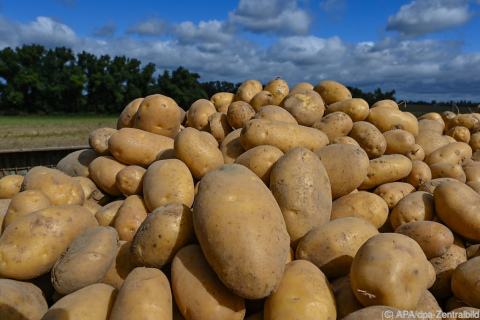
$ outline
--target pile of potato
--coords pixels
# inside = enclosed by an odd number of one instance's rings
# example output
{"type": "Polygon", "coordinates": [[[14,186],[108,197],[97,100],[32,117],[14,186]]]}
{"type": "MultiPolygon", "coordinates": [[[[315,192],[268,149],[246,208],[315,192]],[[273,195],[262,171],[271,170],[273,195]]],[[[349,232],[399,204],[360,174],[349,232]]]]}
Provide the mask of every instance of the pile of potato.
{"type": "Polygon", "coordinates": [[[243,82],[236,94],[221,92],[193,103],[186,113],[170,98],[159,94],[133,100],[119,116],[117,128],[100,128],[89,135],[90,149],[73,152],[59,162],[57,168],[35,167],[24,176],[5,176],[0,183],[0,319],[276,319],[376,319],[401,318],[400,312],[410,311],[417,319],[457,317],[451,311],[480,312],[480,146],[480,114],[429,113],[418,118],[401,110],[393,100],[381,100],[370,106],[363,99],[353,98],[346,86],[331,80],[316,84],[300,83],[291,88],[280,77],[263,86],[256,79],[243,82]]]}

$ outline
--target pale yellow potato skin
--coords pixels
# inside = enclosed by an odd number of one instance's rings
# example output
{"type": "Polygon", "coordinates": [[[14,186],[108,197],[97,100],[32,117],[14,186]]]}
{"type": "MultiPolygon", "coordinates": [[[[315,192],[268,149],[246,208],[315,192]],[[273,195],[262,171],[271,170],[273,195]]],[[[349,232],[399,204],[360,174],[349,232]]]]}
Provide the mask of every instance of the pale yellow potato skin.
{"type": "Polygon", "coordinates": [[[122,192],[118,188],[116,184],[116,176],[120,170],[124,169],[127,165],[110,156],[100,156],[91,162],[89,166],[89,170],[91,174],[91,178],[99,188],[110,195],[115,196],[121,196],[122,192]]]}
{"type": "Polygon", "coordinates": [[[110,138],[114,133],[118,131],[117,129],[107,127],[105,128],[100,128],[90,132],[88,139],[89,145],[92,150],[99,156],[106,156],[111,155],[109,148],[109,144],[108,142],[110,138]]]}
{"type": "Polygon", "coordinates": [[[287,123],[279,121],[273,121],[258,119],[254,119],[247,122],[241,132],[240,139],[242,145],[245,150],[248,150],[254,147],[262,145],[270,145],[278,148],[285,153],[296,147],[304,147],[312,151],[319,149],[327,145],[328,143],[328,137],[322,132],[316,129],[304,126],[287,123]]]}
{"type": "Polygon", "coordinates": [[[4,218],[8,209],[8,207],[11,201],[11,199],[0,199],[0,235],[1,235],[3,231],[3,227],[2,227],[4,222],[4,218]]]}
{"type": "Polygon", "coordinates": [[[429,263],[417,242],[404,235],[392,233],[380,233],[367,240],[358,251],[353,260],[350,274],[353,291],[358,300],[365,306],[382,305],[394,307],[403,310],[411,310],[417,305],[424,291],[428,287],[429,263]]]}
{"type": "Polygon", "coordinates": [[[352,261],[359,248],[370,238],[378,233],[377,228],[369,222],[361,218],[349,217],[334,220],[312,229],[303,236],[296,249],[295,256],[297,260],[308,260],[318,267],[325,275],[329,280],[349,274],[352,261]]]}
{"type": "Polygon", "coordinates": [[[406,156],[400,155],[384,155],[378,158],[370,160],[369,171],[366,178],[358,188],[361,189],[370,189],[385,183],[392,182],[405,178],[410,172],[412,168],[412,162],[406,156]]]}
{"type": "Polygon", "coordinates": [[[425,290],[420,299],[417,305],[414,310],[414,312],[420,320],[437,319],[442,319],[442,314],[443,310],[439,305],[436,299],[433,295],[429,290],[425,290]],[[439,318],[436,316],[440,314],[439,318]]]}
{"type": "Polygon", "coordinates": [[[383,155],[386,151],[387,145],[385,138],[379,130],[372,124],[368,122],[363,121],[359,121],[353,123],[352,129],[349,134],[350,137],[354,139],[367,154],[371,160],[372,159],[377,158],[383,155]]]}
{"type": "Polygon", "coordinates": [[[454,112],[450,111],[444,111],[441,115],[442,119],[444,120],[445,126],[446,127],[452,119],[456,117],[457,116],[454,112]]]}
{"type": "Polygon", "coordinates": [[[415,143],[412,147],[412,148],[406,155],[412,162],[417,161],[423,161],[425,158],[425,152],[422,146],[418,144],[415,143]]]}
{"type": "Polygon", "coordinates": [[[457,126],[450,128],[445,134],[445,135],[453,137],[456,141],[461,142],[469,143],[469,142],[471,138],[471,134],[469,130],[465,127],[461,126],[457,126]]]}
{"type": "Polygon", "coordinates": [[[347,144],[337,144],[335,145],[329,145],[314,151],[323,164],[327,172],[331,184],[332,198],[335,199],[348,194],[360,186],[367,176],[370,163],[367,153],[362,148],[347,144]]]}
{"type": "Polygon", "coordinates": [[[419,132],[418,119],[411,113],[384,107],[378,107],[371,110],[365,120],[375,125],[382,133],[389,130],[396,129],[402,129],[411,133],[416,137],[419,132]]]}
{"type": "Polygon", "coordinates": [[[135,119],[136,114],[140,105],[143,100],[143,98],[138,98],[133,100],[123,109],[117,121],[117,124],[116,129],[118,130],[125,127],[133,127],[135,119]]]}
{"type": "Polygon", "coordinates": [[[95,226],[87,229],[75,238],[71,243],[67,249],[56,262],[51,271],[52,283],[58,293],[65,295],[69,294],[94,283],[99,283],[112,263],[119,247],[119,237],[117,232],[113,227],[95,226]]]}
{"type": "Polygon", "coordinates": [[[225,164],[229,164],[234,163],[235,159],[239,156],[245,152],[245,150],[241,144],[240,137],[242,129],[237,129],[228,134],[225,138],[221,143],[219,148],[222,154],[225,164]]]}
{"type": "Polygon", "coordinates": [[[393,230],[407,223],[415,221],[430,221],[434,219],[435,215],[435,208],[433,195],[424,191],[417,191],[407,195],[401,199],[393,209],[391,213],[390,220],[393,230]]]}
{"type": "Polygon", "coordinates": [[[133,128],[143,130],[155,134],[173,138],[179,130],[181,123],[181,113],[180,108],[174,100],[169,97],[159,94],[154,94],[146,97],[142,100],[140,106],[139,106],[135,116],[133,128]]]}
{"type": "MultiPolygon", "coordinates": [[[[186,164],[195,178],[199,180],[214,168],[224,163],[223,155],[217,145],[213,144],[211,140],[199,131],[193,128],[186,128],[175,136],[174,150],[175,156],[186,164]]],[[[144,195],[147,191],[144,187],[144,195]]]]}
{"type": "Polygon", "coordinates": [[[343,136],[341,137],[337,137],[333,139],[329,142],[329,145],[336,144],[349,144],[354,145],[358,147],[360,147],[359,143],[354,139],[348,136],[343,136]]]}
{"type": "Polygon", "coordinates": [[[172,294],[169,282],[164,273],[158,269],[154,268],[134,268],[126,278],[122,286],[119,291],[112,308],[109,320],[129,320],[133,319],[158,320],[172,320],[172,294]]]}
{"type": "MultiPolygon", "coordinates": [[[[373,306],[369,306],[351,313],[342,320],[361,320],[382,319],[387,314],[392,316],[388,319],[399,320],[405,318],[402,316],[397,317],[397,314],[401,316],[403,311],[397,308],[381,305],[377,305],[373,306]]],[[[416,318],[409,318],[414,320],[418,318],[416,318]]]]}
{"type": "Polygon", "coordinates": [[[395,130],[390,130],[383,133],[387,144],[387,148],[386,149],[385,154],[400,154],[405,155],[411,150],[415,143],[415,138],[410,132],[400,129],[393,129],[395,130]]]}
{"type": "Polygon", "coordinates": [[[388,217],[389,211],[387,203],[380,197],[376,194],[364,191],[360,191],[356,193],[351,193],[334,200],[332,204],[331,221],[346,217],[354,217],[363,219],[369,222],[378,229],[383,226],[388,217]]]}
{"type": "Polygon", "coordinates": [[[463,166],[463,170],[465,174],[466,178],[466,182],[475,181],[476,181],[480,182],[480,162],[475,161],[471,161],[463,166]]]}
{"type": "Polygon", "coordinates": [[[290,236],[290,246],[295,248],[302,237],[309,231],[314,228],[330,221],[332,202],[332,197],[331,184],[325,167],[317,155],[305,148],[301,147],[297,147],[286,153],[278,160],[271,171],[270,180],[270,189],[278,204],[283,215],[288,233],[290,236]]]}
{"type": "Polygon", "coordinates": [[[165,265],[170,263],[178,250],[187,245],[195,242],[196,238],[193,225],[192,212],[188,207],[180,203],[170,203],[159,207],[150,213],[140,226],[133,239],[130,253],[132,262],[136,265],[142,267],[150,267],[161,268],[165,265]]]}
{"type": "Polygon", "coordinates": [[[302,89],[308,89],[313,90],[314,88],[315,87],[311,84],[307,82],[302,82],[295,84],[290,90],[290,92],[291,92],[295,90],[302,89]]]}
{"type": "Polygon", "coordinates": [[[114,133],[109,140],[109,146],[112,156],[121,162],[130,165],[138,165],[146,168],[155,161],[158,154],[167,149],[173,148],[174,144],[174,140],[169,137],[134,128],[123,128],[114,133]]]}
{"type": "Polygon", "coordinates": [[[11,200],[4,218],[3,226],[3,230],[15,220],[19,218],[32,212],[52,206],[52,202],[46,194],[41,191],[37,190],[28,190],[26,191],[22,191],[15,195],[11,200]]]}
{"type": "Polygon", "coordinates": [[[364,307],[358,300],[355,296],[352,289],[350,279],[350,274],[345,276],[341,277],[331,281],[331,288],[334,294],[337,307],[337,319],[341,319],[345,318],[349,314],[359,310],[364,309],[364,307]]]}
{"type": "Polygon", "coordinates": [[[340,111],[338,112],[334,112],[327,115],[320,120],[314,123],[312,127],[321,131],[326,134],[330,142],[335,138],[340,137],[347,136],[353,127],[353,123],[351,118],[345,113],[340,111]]]}
{"type": "Polygon", "coordinates": [[[172,262],[171,273],[172,291],[179,309],[183,315],[189,319],[225,319],[240,320],[244,319],[245,313],[245,299],[231,292],[220,280],[208,263],[199,245],[194,244],[183,247],[179,250],[172,262]]]}
{"type": "Polygon", "coordinates": [[[14,279],[23,280],[35,278],[49,272],[52,268],[56,261],[65,250],[75,237],[88,228],[99,225],[97,221],[88,209],[77,205],[63,205],[59,206],[50,207],[33,212],[16,220],[5,229],[0,240],[0,276],[14,279]]]}
{"type": "Polygon", "coordinates": [[[119,240],[120,246],[116,252],[116,256],[109,268],[102,278],[101,282],[110,285],[119,291],[125,279],[132,270],[137,267],[131,262],[131,256],[130,252],[131,242],[129,241],[119,240]]]}
{"type": "Polygon", "coordinates": [[[368,103],[364,99],[358,98],[353,98],[334,103],[327,106],[329,107],[325,109],[325,114],[328,115],[335,112],[343,112],[347,114],[351,119],[354,122],[360,121],[364,121],[367,117],[370,111],[368,103]]]}
{"type": "Polygon", "coordinates": [[[84,191],[81,185],[71,177],[58,170],[40,166],[38,166],[29,170],[25,176],[23,181],[22,188],[23,191],[32,190],[39,190],[46,194],[51,200],[53,206],[64,205],[82,205],[85,199],[84,191]]]}
{"type": "Polygon", "coordinates": [[[256,112],[256,110],[248,103],[244,101],[235,101],[230,104],[227,111],[227,121],[233,129],[239,129],[243,127],[247,121],[253,118],[256,112]]]}
{"type": "Polygon", "coordinates": [[[235,94],[228,92],[219,92],[215,94],[210,98],[210,101],[215,107],[217,111],[222,105],[229,104],[233,102],[235,98],[235,94]]]}
{"type": "Polygon", "coordinates": [[[88,209],[94,215],[95,215],[97,211],[101,209],[102,207],[101,205],[93,201],[87,200],[85,200],[83,205],[82,206],[88,209]]]}
{"type": "Polygon", "coordinates": [[[430,154],[426,157],[425,162],[430,166],[437,163],[450,163],[464,165],[472,156],[472,150],[470,146],[466,143],[462,142],[454,142],[437,149],[430,154]]]}
{"type": "Polygon", "coordinates": [[[453,182],[445,182],[435,188],[434,195],[435,206],[438,217],[453,231],[475,243],[480,242],[480,218],[477,213],[480,209],[480,195],[463,183],[457,181],[453,182]]]}
{"type": "Polygon", "coordinates": [[[146,172],[146,169],[142,167],[134,165],[129,165],[117,173],[115,178],[117,187],[122,194],[126,196],[133,195],[143,195],[143,179],[146,172]]]}
{"type": "Polygon", "coordinates": [[[47,312],[48,308],[47,302],[40,288],[30,283],[9,279],[0,279],[0,319],[21,319],[28,320],[41,319],[43,315],[47,312]]]}
{"type": "Polygon", "coordinates": [[[473,152],[474,152],[480,149],[480,132],[475,132],[477,133],[472,134],[470,140],[469,139],[469,144],[471,147],[473,152]]]}
{"type": "Polygon", "coordinates": [[[269,295],[277,289],[282,276],[290,249],[290,241],[281,210],[271,192],[255,174],[244,166],[237,164],[225,164],[210,171],[200,182],[198,191],[193,208],[193,217],[195,232],[207,260],[219,277],[222,282],[235,293],[247,299],[260,299],[269,295]]]}
{"type": "Polygon", "coordinates": [[[73,179],[79,183],[82,187],[84,191],[85,201],[92,201],[97,203],[103,206],[104,205],[111,201],[111,196],[109,195],[99,188],[91,178],[81,176],[73,177],[73,179]]]}
{"type": "Polygon", "coordinates": [[[399,108],[399,107],[396,101],[389,99],[383,99],[385,100],[380,100],[375,102],[371,107],[371,108],[382,107],[386,107],[398,110],[399,108]]]}
{"type": "Polygon", "coordinates": [[[142,223],[147,217],[149,212],[142,197],[137,195],[131,195],[126,198],[123,202],[117,213],[113,222],[113,226],[117,231],[119,235],[119,240],[132,241],[135,234],[142,223]]]}
{"type": "Polygon", "coordinates": [[[287,264],[281,281],[278,289],[265,300],[264,315],[264,320],[303,319],[336,319],[337,315],[334,295],[330,287],[330,283],[323,273],[311,262],[304,260],[296,260],[287,264]]]}
{"type": "Polygon", "coordinates": [[[107,319],[112,309],[115,299],[116,293],[116,289],[108,285],[101,283],[96,283],[83,288],[73,293],[63,297],[54,304],[45,314],[42,318],[42,320],[59,320],[63,319],[74,320],[85,320],[83,319],[102,320],[107,319]]]}
{"type": "MultiPolygon", "coordinates": [[[[279,105],[285,97],[289,92],[289,88],[288,84],[285,80],[278,78],[277,78],[270,81],[265,85],[264,90],[271,92],[274,98],[272,105],[279,105]]],[[[313,85],[312,88],[313,90],[313,85]]]]}
{"type": "Polygon", "coordinates": [[[419,117],[418,119],[420,125],[420,120],[426,119],[430,120],[434,120],[438,122],[442,127],[442,133],[445,126],[445,122],[440,114],[436,112],[430,112],[419,117]]]}
{"type": "Polygon", "coordinates": [[[244,101],[248,103],[249,103],[252,98],[259,92],[263,90],[262,84],[258,80],[254,79],[253,79],[245,81],[241,84],[237,91],[235,95],[235,101],[244,101]]]}
{"type": "Polygon", "coordinates": [[[256,113],[258,110],[264,106],[269,105],[275,105],[274,101],[275,99],[272,93],[268,91],[264,90],[259,92],[251,99],[249,103],[256,113]]]}
{"type": "Polygon", "coordinates": [[[395,181],[396,182],[391,182],[385,183],[375,188],[374,193],[384,199],[388,206],[390,210],[394,208],[398,202],[400,200],[407,195],[416,191],[415,187],[408,183],[395,181]]]}
{"type": "Polygon", "coordinates": [[[20,175],[9,175],[2,177],[0,180],[0,199],[12,199],[14,195],[20,192],[21,190],[24,179],[24,176],[20,175]]]}
{"type": "Polygon", "coordinates": [[[434,131],[439,134],[442,135],[444,131],[444,124],[442,127],[442,124],[432,119],[421,119],[421,121],[419,117],[418,123],[419,129],[419,133],[422,131],[430,130],[434,131]]]}
{"type": "Polygon", "coordinates": [[[252,171],[268,186],[270,182],[270,174],[273,167],[279,158],[285,154],[281,150],[277,148],[272,146],[265,145],[252,148],[242,154],[236,159],[235,159],[234,163],[243,165],[252,171]]]}
{"type": "Polygon", "coordinates": [[[432,173],[430,167],[424,162],[420,160],[414,160],[416,161],[412,161],[412,168],[410,172],[404,179],[404,181],[410,184],[415,188],[419,187],[424,183],[432,179],[432,173]]]}
{"type": "Polygon", "coordinates": [[[90,149],[85,149],[73,152],[61,159],[57,164],[56,169],[60,170],[70,176],[75,177],[86,177],[90,178],[90,174],[88,168],[88,166],[98,155],[94,150],[90,149]]]}
{"type": "Polygon", "coordinates": [[[325,111],[325,107],[323,102],[320,96],[313,91],[311,93],[307,92],[306,93],[294,92],[288,94],[282,102],[282,107],[290,113],[296,120],[300,125],[309,126],[313,125],[316,122],[321,120],[323,116],[325,111]]]}
{"type": "Polygon", "coordinates": [[[208,131],[208,117],[212,114],[217,112],[216,108],[209,100],[203,99],[199,99],[194,102],[189,109],[187,113],[187,126],[192,127],[200,131],[208,131]]]}
{"type": "Polygon", "coordinates": [[[116,217],[118,213],[119,208],[123,205],[124,200],[115,200],[105,205],[95,213],[95,217],[97,220],[100,226],[113,226],[116,217]]]}
{"type": "Polygon", "coordinates": [[[471,307],[475,308],[480,309],[480,289],[478,288],[478,284],[480,280],[480,273],[479,267],[480,257],[475,257],[457,266],[454,271],[452,277],[451,285],[453,294],[460,300],[465,302],[471,307]]]}
{"type": "Polygon", "coordinates": [[[447,131],[456,126],[462,126],[467,128],[472,134],[479,131],[480,129],[480,120],[476,115],[472,114],[459,114],[446,123],[445,131],[447,131]]]}
{"type": "Polygon", "coordinates": [[[432,176],[432,179],[441,178],[452,178],[464,183],[466,182],[466,175],[461,165],[460,164],[446,163],[436,163],[432,165],[431,164],[430,168],[432,176]]]}
{"type": "Polygon", "coordinates": [[[419,145],[423,148],[425,156],[426,157],[436,150],[440,148],[449,144],[449,141],[441,134],[435,131],[431,130],[424,130],[419,132],[419,133],[416,137],[415,143],[419,145]]]}
{"type": "Polygon", "coordinates": [[[212,114],[208,117],[209,127],[210,133],[214,136],[218,143],[221,143],[228,134],[233,131],[233,129],[229,124],[227,119],[227,115],[225,113],[217,112],[213,114],[212,114]]]}
{"type": "Polygon", "coordinates": [[[285,109],[275,105],[269,105],[262,107],[255,115],[252,119],[259,119],[277,121],[281,121],[290,123],[294,124],[298,124],[297,120],[286,110],[285,109]]]}
{"type": "Polygon", "coordinates": [[[433,194],[435,188],[442,184],[442,183],[450,181],[457,181],[456,179],[450,178],[435,178],[437,179],[432,179],[424,183],[419,187],[418,187],[417,191],[424,191],[433,194]]]}
{"type": "Polygon", "coordinates": [[[192,174],[186,164],[180,160],[176,159],[171,159],[167,160],[162,160],[154,162],[147,170],[144,176],[143,182],[144,198],[145,203],[150,212],[159,207],[165,204],[172,203],[180,203],[185,205],[190,208],[192,206],[194,198],[194,183],[192,174]]]}
{"type": "Polygon", "coordinates": [[[343,85],[335,81],[326,80],[321,82],[314,86],[314,90],[319,93],[324,101],[324,103],[328,106],[336,102],[347,100],[352,98],[350,91],[343,85]]]}

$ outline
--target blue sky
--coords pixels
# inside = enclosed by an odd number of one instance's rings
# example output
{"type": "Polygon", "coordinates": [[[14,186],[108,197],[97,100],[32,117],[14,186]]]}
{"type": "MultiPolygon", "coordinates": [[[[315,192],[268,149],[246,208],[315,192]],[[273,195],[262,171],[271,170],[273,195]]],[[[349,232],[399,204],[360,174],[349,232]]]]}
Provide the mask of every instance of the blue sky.
{"type": "Polygon", "coordinates": [[[227,81],[236,83],[256,78],[263,83],[280,76],[292,86],[299,82],[309,82],[314,85],[323,80],[332,80],[367,91],[380,88],[384,91],[396,90],[396,100],[465,100],[480,102],[480,0],[416,0],[412,1],[376,0],[369,1],[337,0],[314,1],[310,0],[170,1],[139,0],[135,1],[28,0],[0,1],[0,49],[37,43],[49,48],[64,46],[78,52],[85,51],[99,55],[124,56],[138,59],[144,63],[154,62],[158,72],[177,69],[180,65],[201,75],[200,81],[227,81]]]}

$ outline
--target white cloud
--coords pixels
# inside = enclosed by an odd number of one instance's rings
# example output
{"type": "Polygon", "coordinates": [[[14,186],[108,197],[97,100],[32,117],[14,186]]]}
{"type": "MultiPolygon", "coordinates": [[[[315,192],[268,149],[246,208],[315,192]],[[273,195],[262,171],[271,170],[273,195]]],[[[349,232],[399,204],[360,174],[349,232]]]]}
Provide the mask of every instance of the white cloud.
{"type": "Polygon", "coordinates": [[[163,34],[167,31],[168,25],[168,21],[164,19],[160,19],[157,17],[152,17],[147,20],[143,20],[136,24],[131,26],[126,30],[126,34],[137,34],[142,35],[157,36],[163,34]]]}
{"type": "Polygon", "coordinates": [[[214,43],[225,43],[233,40],[234,34],[232,28],[229,28],[224,22],[216,20],[212,20],[207,22],[201,20],[198,25],[196,25],[189,21],[184,22],[172,26],[172,31],[181,43],[189,44],[202,42],[211,44],[214,43]]]}
{"type": "Polygon", "coordinates": [[[248,32],[286,35],[290,34],[299,35],[307,34],[310,28],[312,18],[306,10],[299,7],[298,0],[241,0],[238,9],[229,13],[228,23],[244,28],[248,32]]]}
{"type": "Polygon", "coordinates": [[[388,18],[387,31],[397,31],[403,38],[414,38],[450,29],[451,28],[464,25],[469,22],[473,15],[469,10],[469,4],[467,0],[416,0],[409,4],[402,6],[397,14],[388,18]]]}

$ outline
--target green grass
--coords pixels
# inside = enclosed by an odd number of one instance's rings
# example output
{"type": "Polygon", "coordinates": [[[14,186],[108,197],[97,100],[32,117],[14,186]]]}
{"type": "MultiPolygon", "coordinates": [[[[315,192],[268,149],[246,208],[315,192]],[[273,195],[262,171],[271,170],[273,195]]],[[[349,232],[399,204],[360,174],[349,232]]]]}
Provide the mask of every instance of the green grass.
{"type": "Polygon", "coordinates": [[[40,125],[58,124],[65,123],[91,123],[97,121],[100,123],[111,121],[117,122],[118,116],[37,116],[31,115],[29,116],[0,116],[0,125],[27,125],[31,124],[40,125]]]}

